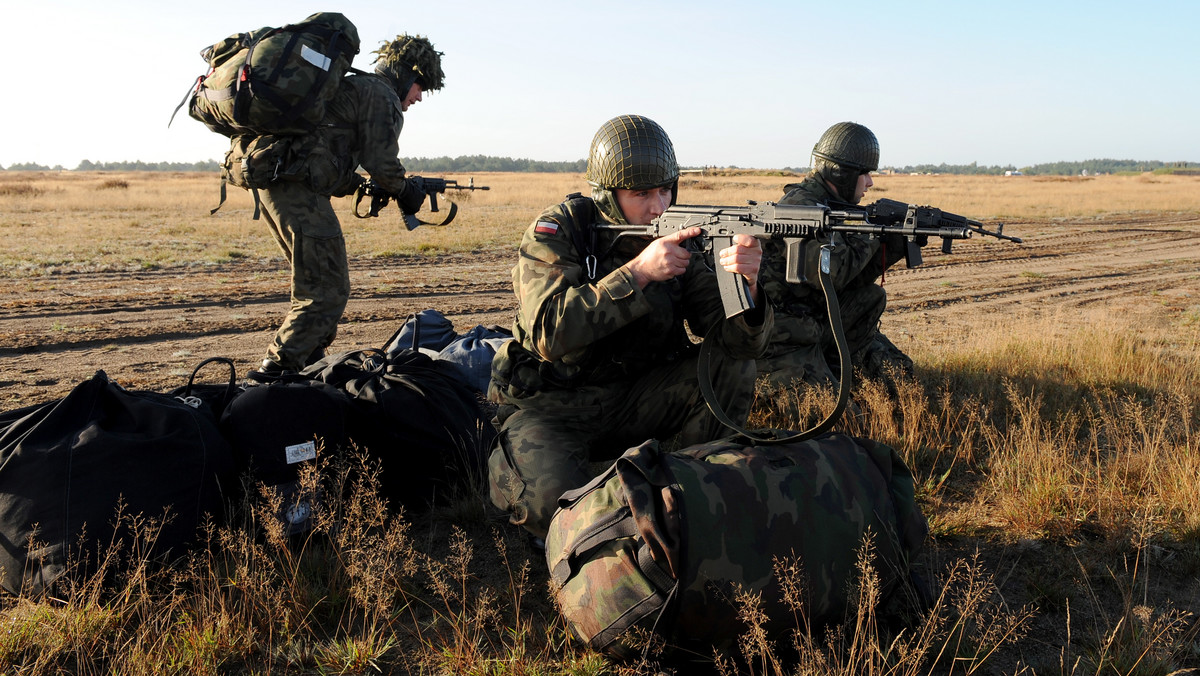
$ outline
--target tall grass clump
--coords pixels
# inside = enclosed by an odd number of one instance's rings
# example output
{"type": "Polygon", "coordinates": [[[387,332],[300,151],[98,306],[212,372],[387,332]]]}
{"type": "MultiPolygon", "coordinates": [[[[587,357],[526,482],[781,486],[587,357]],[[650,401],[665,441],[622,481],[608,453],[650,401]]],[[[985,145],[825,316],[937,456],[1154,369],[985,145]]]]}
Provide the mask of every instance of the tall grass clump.
{"type": "MultiPolygon", "coordinates": [[[[933,530],[931,562],[939,559],[938,545],[966,539],[986,544],[994,556],[1026,557],[1039,561],[1005,596],[1047,606],[1034,620],[1042,630],[1076,636],[1068,649],[1055,654],[1063,667],[1047,672],[1046,655],[1032,673],[1169,674],[1185,666],[1200,667],[1200,586],[1195,582],[1200,573],[1200,356],[1195,329],[1175,326],[1164,334],[1100,317],[1072,328],[1049,319],[1029,319],[911,354],[918,366],[915,378],[856,379],[851,407],[836,429],[893,445],[916,473],[918,495],[933,530]]],[[[750,425],[798,430],[820,419],[834,405],[835,392],[801,387],[772,391],[760,386],[750,425]]],[[[843,664],[832,668],[808,666],[801,673],[857,673],[843,664]]],[[[890,668],[862,673],[927,673],[890,668]]],[[[977,628],[965,632],[964,641],[981,639],[977,628]]],[[[1010,650],[990,663],[1014,659],[1010,650]]]]}

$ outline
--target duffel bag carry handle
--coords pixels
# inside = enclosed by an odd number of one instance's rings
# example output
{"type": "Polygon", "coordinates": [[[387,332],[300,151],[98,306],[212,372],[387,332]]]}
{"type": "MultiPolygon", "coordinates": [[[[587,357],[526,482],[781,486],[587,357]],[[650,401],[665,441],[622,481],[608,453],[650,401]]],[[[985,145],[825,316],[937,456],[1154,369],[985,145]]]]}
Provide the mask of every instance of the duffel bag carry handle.
{"type": "Polygon", "coordinates": [[[183,391],[177,398],[197,409],[200,400],[193,396],[192,392],[197,375],[205,366],[211,363],[223,363],[228,367],[229,377],[224,395],[223,394],[221,409],[231,401],[237,392],[237,376],[236,367],[232,359],[225,357],[210,357],[200,362],[193,370],[183,391]]]}

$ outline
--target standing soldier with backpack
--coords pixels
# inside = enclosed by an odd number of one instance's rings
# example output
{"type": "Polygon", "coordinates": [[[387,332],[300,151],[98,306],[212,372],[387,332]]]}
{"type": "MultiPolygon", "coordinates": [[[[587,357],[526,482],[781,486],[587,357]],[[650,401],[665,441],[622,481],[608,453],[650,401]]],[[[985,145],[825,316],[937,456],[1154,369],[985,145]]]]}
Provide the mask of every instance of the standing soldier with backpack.
{"type": "Polygon", "coordinates": [[[425,92],[439,90],[444,84],[441,55],[425,37],[401,35],[377,49],[374,74],[358,72],[342,79],[317,129],[292,141],[286,158],[305,165],[298,170],[283,167],[279,178],[260,190],[263,213],[279,246],[291,264],[291,308],[275,334],[260,367],[250,373],[251,378],[269,379],[285,370],[298,370],[322,357],[326,348],[331,344],[350,295],[349,267],[342,229],[329,197],[349,195],[363,180],[355,171],[361,165],[379,188],[395,197],[404,214],[416,214],[425,199],[425,193],[407,174],[398,157],[398,139],[404,124],[403,113],[412,105],[421,101],[425,92]]]}

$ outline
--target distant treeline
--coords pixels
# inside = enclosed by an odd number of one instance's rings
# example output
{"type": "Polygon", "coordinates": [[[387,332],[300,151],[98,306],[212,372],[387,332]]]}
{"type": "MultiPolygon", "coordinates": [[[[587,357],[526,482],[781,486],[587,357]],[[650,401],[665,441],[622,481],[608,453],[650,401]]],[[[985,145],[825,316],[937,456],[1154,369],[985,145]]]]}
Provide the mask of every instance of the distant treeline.
{"type": "MultiPolygon", "coordinates": [[[[532,172],[555,173],[584,172],[586,166],[586,159],[567,162],[550,162],[521,158],[495,157],[480,155],[452,157],[414,158],[401,158],[401,162],[409,171],[430,173],[445,172],[532,172]]],[[[221,170],[220,163],[215,160],[191,163],[130,161],[114,162],[95,162],[84,160],[73,170],[80,171],[124,171],[213,172],[221,170]]],[[[52,167],[33,163],[17,163],[6,168],[12,171],[63,171],[64,167],[57,165],[52,167]]]]}
{"type": "Polygon", "coordinates": [[[479,155],[451,157],[446,156],[431,158],[401,158],[402,163],[408,171],[418,173],[463,172],[527,172],[550,173],[576,173],[586,171],[586,160],[582,159],[566,162],[550,162],[521,158],[495,157],[479,155]]]}
{"type": "MultiPolygon", "coordinates": [[[[973,175],[1002,175],[1009,171],[1030,175],[1079,175],[1086,171],[1090,175],[1129,172],[1168,172],[1179,170],[1191,172],[1200,170],[1200,163],[1183,161],[1173,162],[1099,159],[1077,162],[1056,162],[1023,167],[1011,165],[981,166],[973,162],[967,165],[925,164],[884,168],[897,173],[921,173],[973,175]]],[[[579,173],[586,170],[586,160],[551,162],[520,158],[496,157],[481,155],[452,157],[417,158],[401,158],[402,164],[413,173],[510,172],[579,173]]],[[[80,171],[156,171],[179,172],[218,172],[221,165],[215,160],[188,163],[127,161],[119,162],[95,162],[84,160],[73,170],[80,171]]],[[[6,168],[10,171],[63,171],[64,167],[58,165],[51,167],[34,163],[16,163],[6,168]]],[[[804,174],[809,168],[787,167],[783,170],[804,174]]]]}
{"type": "MultiPolygon", "coordinates": [[[[220,171],[221,164],[214,160],[187,163],[181,162],[147,162],[139,161],[103,162],[96,163],[85,159],[73,170],[80,171],[118,171],[122,172],[137,171],[184,172],[213,172],[220,171]]],[[[60,164],[52,167],[33,163],[16,163],[6,168],[10,171],[61,171],[66,170],[60,164]]]]}
{"type": "Polygon", "coordinates": [[[919,173],[975,175],[1003,175],[1007,172],[1019,172],[1029,175],[1079,175],[1086,171],[1090,175],[1129,172],[1149,172],[1179,169],[1190,170],[1200,169],[1200,163],[1190,162],[1172,162],[1102,159],[1093,159],[1084,161],[1046,163],[1023,167],[1017,167],[1013,165],[980,166],[973,162],[967,165],[927,164],[888,168],[897,173],[919,173]]]}

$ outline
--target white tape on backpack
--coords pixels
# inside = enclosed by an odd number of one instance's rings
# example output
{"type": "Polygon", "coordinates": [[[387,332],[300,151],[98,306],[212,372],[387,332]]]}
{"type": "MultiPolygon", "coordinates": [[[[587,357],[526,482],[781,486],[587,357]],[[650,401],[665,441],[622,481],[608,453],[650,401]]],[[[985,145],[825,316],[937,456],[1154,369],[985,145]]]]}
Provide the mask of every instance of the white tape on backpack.
{"type": "Polygon", "coordinates": [[[323,70],[328,71],[331,64],[331,59],[305,45],[301,45],[301,57],[306,61],[323,70]]]}

